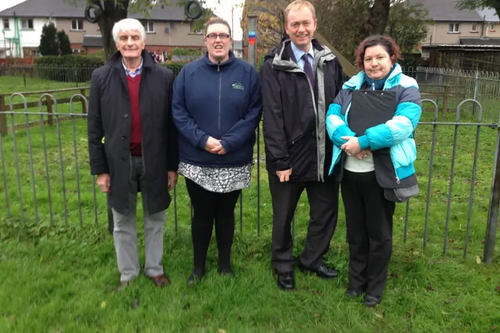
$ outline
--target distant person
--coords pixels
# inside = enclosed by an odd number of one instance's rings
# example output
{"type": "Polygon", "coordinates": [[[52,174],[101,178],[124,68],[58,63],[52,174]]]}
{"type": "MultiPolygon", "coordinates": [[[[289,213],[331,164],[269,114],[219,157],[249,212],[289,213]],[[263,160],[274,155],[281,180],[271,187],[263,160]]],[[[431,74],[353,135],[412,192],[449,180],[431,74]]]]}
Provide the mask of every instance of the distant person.
{"type": "Polygon", "coordinates": [[[145,50],[146,36],[143,25],[137,20],[128,18],[117,22],[114,26],[112,32],[118,52],[104,65],[93,72],[91,83],[88,122],[89,157],[92,175],[97,175],[97,184],[102,192],[108,193],[108,202],[112,209],[114,225],[113,235],[119,270],[121,277],[117,291],[121,290],[139,275],[140,267],[137,250],[136,213],[137,193],[141,191],[144,216],[145,254],[145,273],[157,287],[165,287],[170,283],[162,267],[163,249],[163,228],[166,217],[165,212],[171,200],[169,192],[177,183],[178,152],[177,143],[177,131],[172,119],[171,108],[174,77],[171,71],[161,66],[157,66],[145,50]]]}
{"type": "Polygon", "coordinates": [[[361,71],[347,82],[329,109],[327,115],[327,127],[329,135],[335,146],[331,165],[344,172],[337,173],[337,180],[342,181],[342,194],[345,210],[350,257],[349,266],[349,285],[345,295],[352,297],[358,297],[365,292],[365,306],[372,307],[381,302],[383,290],[387,281],[388,269],[392,251],[393,216],[396,202],[403,201],[419,192],[413,164],[416,158],[416,147],[413,136],[421,115],[421,99],[417,82],[413,79],[403,74],[400,66],[397,62],[401,55],[398,45],[389,36],[370,36],[360,43],[356,51],[356,62],[361,71]]]}
{"type": "Polygon", "coordinates": [[[215,221],[215,228],[218,251],[218,270],[220,274],[233,277],[234,273],[231,267],[230,257],[235,227],[234,211],[236,203],[242,189],[250,186],[253,155],[253,147],[255,143],[255,130],[259,123],[262,111],[261,88],[259,77],[254,67],[242,60],[236,59],[230,48],[232,41],[230,25],[222,18],[213,18],[206,23],[204,42],[208,50],[205,57],[185,65],[175,81],[173,111],[174,120],[179,132],[179,173],[184,176],[194,213],[191,225],[194,257],[194,267],[192,273],[188,278],[188,285],[194,285],[206,274],[206,257],[215,221]]]}

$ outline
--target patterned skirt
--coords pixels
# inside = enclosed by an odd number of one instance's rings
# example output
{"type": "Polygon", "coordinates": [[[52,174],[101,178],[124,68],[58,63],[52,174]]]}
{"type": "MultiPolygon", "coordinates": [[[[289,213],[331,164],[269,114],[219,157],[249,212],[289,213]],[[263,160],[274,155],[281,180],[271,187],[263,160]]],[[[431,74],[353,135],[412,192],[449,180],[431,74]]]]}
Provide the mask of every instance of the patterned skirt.
{"type": "Polygon", "coordinates": [[[181,162],[180,161],[178,172],[182,175],[209,191],[219,193],[228,193],[245,188],[250,187],[252,166],[251,164],[239,167],[224,167],[218,168],[197,166],[181,162]]]}

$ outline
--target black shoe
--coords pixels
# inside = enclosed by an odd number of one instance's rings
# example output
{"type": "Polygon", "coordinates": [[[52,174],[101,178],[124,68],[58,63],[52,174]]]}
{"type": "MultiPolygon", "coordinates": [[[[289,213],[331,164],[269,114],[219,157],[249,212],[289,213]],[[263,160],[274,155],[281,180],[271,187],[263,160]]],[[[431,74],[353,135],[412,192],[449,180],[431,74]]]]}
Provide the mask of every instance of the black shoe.
{"type": "Polygon", "coordinates": [[[365,305],[368,307],[374,307],[381,302],[381,297],[378,297],[369,295],[365,295],[365,305]]]}
{"type": "Polygon", "coordinates": [[[278,273],[277,283],[279,288],[286,291],[290,291],[295,289],[295,282],[293,274],[293,270],[288,272],[282,273],[278,273]]]}
{"type": "Polygon", "coordinates": [[[325,265],[325,264],[320,265],[318,268],[314,268],[306,267],[299,263],[299,268],[302,272],[307,273],[313,273],[317,275],[317,276],[321,278],[328,279],[336,278],[338,275],[338,271],[325,265]]]}
{"type": "Polygon", "coordinates": [[[189,285],[187,286],[194,286],[201,281],[201,280],[203,276],[200,276],[194,273],[192,273],[188,278],[187,284],[189,285]]]}
{"type": "Polygon", "coordinates": [[[348,288],[345,293],[345,295],[349,298],[356,298],[360,297],[363,292],[359,289],[354,289],[348,288]]]}
{"type": "Polygon", "coordinates": [[[219,274],[230,278],[235,278],[235,275],[231,269],[232,268],[227,268],[223,269],[218,269],[219,274]]]}

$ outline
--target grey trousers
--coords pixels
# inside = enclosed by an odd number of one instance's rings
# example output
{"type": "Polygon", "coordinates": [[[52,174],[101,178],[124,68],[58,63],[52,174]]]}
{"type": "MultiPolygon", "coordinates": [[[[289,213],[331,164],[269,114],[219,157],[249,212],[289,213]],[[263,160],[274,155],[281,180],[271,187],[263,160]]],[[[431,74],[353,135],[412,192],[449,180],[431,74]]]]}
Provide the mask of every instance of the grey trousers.
{"type": "Polygon", "coordinates": [[[137,193],[140,185],[142,195],[144,218],[145,250],[145,276],[154,277],[163,274],[163,268],[161,264],[163,255],[163,228],[166,217],[165,210],[151,215],[147,211],[147,193],[145,192],[144,169],[142,157],[131,156],[131,170],[129,180],[129,215],[124,215],[119,213],[113,209],[114,230],[113,231],[114,243],[117,256],[118,268],[121,275],[120,281],[129,281],[138,276],[140,269],[137,247],[136,212],[137,206],[137,193]]]}

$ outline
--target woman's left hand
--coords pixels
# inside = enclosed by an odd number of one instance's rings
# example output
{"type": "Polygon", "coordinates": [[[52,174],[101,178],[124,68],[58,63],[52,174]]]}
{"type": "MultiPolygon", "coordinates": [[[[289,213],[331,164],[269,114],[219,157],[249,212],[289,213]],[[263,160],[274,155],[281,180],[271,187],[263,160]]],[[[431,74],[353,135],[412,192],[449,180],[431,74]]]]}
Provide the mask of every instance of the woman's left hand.
{"type": "Polygon", "coordinates": [[[347,153],[349,155],[355,155],[359,153],[361,151],[359,143],[358,138],[353,136],[344,136],[340,138],[347,141],[347,142],[341,146],[341,149],[347,153]]]}

